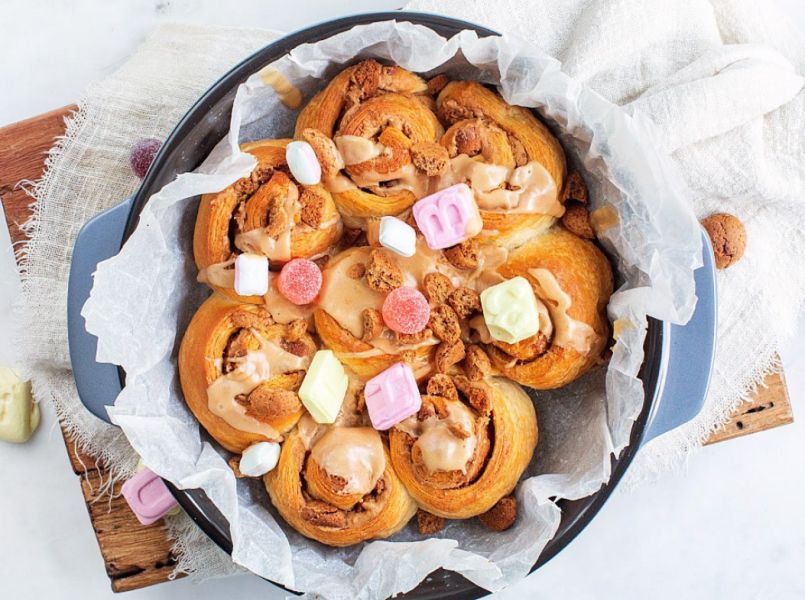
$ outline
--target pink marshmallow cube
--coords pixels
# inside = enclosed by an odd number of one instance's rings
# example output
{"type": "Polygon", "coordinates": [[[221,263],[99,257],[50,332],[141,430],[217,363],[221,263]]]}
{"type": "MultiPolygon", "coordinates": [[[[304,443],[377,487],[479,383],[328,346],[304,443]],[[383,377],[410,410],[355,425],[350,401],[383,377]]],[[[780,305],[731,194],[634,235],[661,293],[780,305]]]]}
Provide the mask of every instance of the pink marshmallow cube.
{"type": "Polygon", "coordinates": [[[178,504],[167,488],[162,479],[148,468],[145,468],[122,485],[122,494],[137,518],[142,525],[150,525],[164,516],[178,504]]]}
{"type": "Polygon", "coordinates": [[[413,372],[409,366],[403,363],[397,363],[379,374],[367,382],[364,391],[366,405],[373,427],[381,431],[387,430],[408,417],[417,413],[421,407],[421,398],[413,372]]]}
{"type": "Polygon", "coordinates": [[[413,214],[418,227],[423,234],[429,247],[434,250],[448,248],[480,233],[483,223],[471,189],[466,184],[462,183],[447,188],[421,199],[413,205],[413,214]]]}

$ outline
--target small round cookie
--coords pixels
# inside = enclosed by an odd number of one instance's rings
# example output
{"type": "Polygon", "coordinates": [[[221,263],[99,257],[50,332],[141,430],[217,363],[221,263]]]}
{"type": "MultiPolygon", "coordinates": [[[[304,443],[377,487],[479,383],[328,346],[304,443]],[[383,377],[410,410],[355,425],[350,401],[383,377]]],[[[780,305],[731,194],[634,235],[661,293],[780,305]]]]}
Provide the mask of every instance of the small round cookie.
{"type": "Polygon", "coordinates": [[[714,250],[716,267],[723,270],[739,261],[743,255],[746,245],[746,231],[742,222],[735,216],[725,213],[714,213],[701,221],[709,236],[714,250]]]}

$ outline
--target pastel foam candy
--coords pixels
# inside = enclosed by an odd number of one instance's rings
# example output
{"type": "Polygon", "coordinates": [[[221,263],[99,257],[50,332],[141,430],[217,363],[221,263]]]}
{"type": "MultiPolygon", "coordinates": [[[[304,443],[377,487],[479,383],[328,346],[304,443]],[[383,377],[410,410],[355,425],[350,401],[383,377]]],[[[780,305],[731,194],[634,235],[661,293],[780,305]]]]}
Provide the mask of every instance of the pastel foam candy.
{"type": "Polygon", "coordinates": [[[539,315],[535,295],[530,283],[524,277],[518,276],[490,287],[481,292],[480,297],[484,319],[491,336],[495,339],[512,344],[520,341],[536,334],[539,329],[539,315]]]}
{"type": "Polygon", "coordinates": [[[387,430],[408,417],[417,413],[421,407],[421,398],[412,369],[404,363],[396,363],[367,382],[364,391],[366,406],[373,427],[378,430],[387,430]]]}
{"type": "Polygon", "coordinates": [[[395,332],[406,334],[413,334],[423,330],[427,325],[430,318],[430,308],[427,300],[424,295],[415,288],[404,286],[391,291],[385,298],[381,311],[382,318],[386,325],[395,332]]]}
{"type": "Polygon", "coordinates": [[[30,383],[22,381],[15,371],[6,367],[0,367],[0,440],[16,443],[23,443],[28,441],[40,423],[40,411],[39,406],[32,398],[30,383]]]}
{"type": "Polygon", "coordinates": [[[280,293],[293,304],[300,305],[308,304],[314,301],[318,295],[322,285],[322,272],[316,263],[307,259],[297,258],[290,261],[284,265],[277,279],[277,287],[280,293]]]}
{"type": "Polygon", "coordinates": [[[255,254],[244,253],[237,256],[235,263],[235,283],[234,285],[236,293],[243,296],[259,295],[261,296],[266,294],[268,290],[269,279],[268,277],[269,265],[267,257],[255,254]]]}
{"type": "MultiPolygon", "coordinates": [[[[135,468],[135,473],[138,473],[148,468],[142,460],[142,458],[138,458],[138,461],[135,468]]],[[[180,513],[182,508],[177,504],[165,514],[170,515],[175,515],[180,513]]]]}
{"type": "Polygon", "coordinates": [[[483,223],[471,189],[466,184],[462,183],[444,189],[421,199],[412,206],[413,216],[429,247],[434,250],[446,248],[457,244],[480,233],[483,223]]]}
{"type": "Polygon", "coordinates": [[[260,442],[250,446],[242,453],[239,465],[239,469],[242,474],[251,477],[259,477],[274,469],[278,462],[281,448],[280,444],[273,442],[260,442]]]}
{"type": "Polygon", "coordinates": [[[379,237],[379,243],[386,248],[404,257],[410,257],[414,255],[416,251],[416,232],[411,226],[396,217],[385,216],[380,220],[379,237]]]}
{"type": "Polygon", "coordinates": [[[290,171],[296,181],[304,185],[314,185],[320,183],[321,179],[321,168],[314,150],[309,143],[302,141],[293,141],[286,146],[286,160],[290,171]]]}
{"type": "Polygon", "coordinates": [[[320,350],[315,353],[298,393],[302,402],[316,422],[324,424],[329,424],[334,422],[340,410],[348,384],[348,378],[342,365],[331,350],[320,350]]]}
{"type": "Polygon", "coordinates": [[[149,525],[163,517],[177,505],[176,501],[165,485],[161,478],[149,469],[145,467],[122,485],[122,493],[130,507],[141,524],[149,525]]]}

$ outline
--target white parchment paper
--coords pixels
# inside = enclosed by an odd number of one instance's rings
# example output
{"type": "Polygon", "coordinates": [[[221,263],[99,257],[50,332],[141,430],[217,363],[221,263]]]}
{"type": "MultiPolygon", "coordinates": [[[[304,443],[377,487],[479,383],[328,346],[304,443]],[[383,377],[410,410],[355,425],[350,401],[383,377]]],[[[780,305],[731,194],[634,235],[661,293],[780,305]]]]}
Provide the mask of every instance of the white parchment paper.
{"type": "Polygon", "coordinates": [[[541,436],[535,457],[517,490],[520,512],[516,525],[504,533],[492,533],[473,520],[452,522],[437,536],[424,540],[411,525],[392,538],[338,550],[304,539],[277,517],[260,482],[237,481],[225,461],[225,454],[208,442],[182,400],[176,365],[177,345],[192,314],[209,292],[197,279],[191,249],[197,195],[220,190],[251,171],[254,158],[239,151],[237,143],[266,137],[291,137],[296,114],[284,107],[258,71],[240,86],[234,104],[229,135],[196,172],[183,174],[152,197],[141,214],[138,228],[116,257],[99,264],[92,293],[83,311],[89,331],[99,337],[98,360],[122,365],[127,374],[126,386],[109,412],[149,467],[181,488],[202,488],[230,523],[234,561],[259,575],[293,588],[332,598],[378,598],[410,590],[436,568],[455,570],[486,589],[497,590],[526,575],[559,524],[561,515],[555,500],[580,498],[595,492],[610,476],[610,456],[627,446],[631,427],[643,404],[643,389],[637,376],[642,360],[647,315],[680,323],[688,321],[695,304],[692,270],[700,264],[699,228],[686,200],[683,182],[666,157],[657,151],[650,124],[639,115],[629,115],[563,74],[560,64],[519,38],[480,38],[466,31],[448,40],[421,26],[390,21],[362,26],[317,43],[302,45],[272,65],[309,98],[342,68],[360,58],[375,57],[427,75],[440,72],[495,84],[508,102],[537,109],[561,139],[574,166],[583,169],[591,188],[592,210],[610,204],[620,215],[620,223],[604,232],[601,240],[617,260],[618,288],[609,305],[610,319],[623,321],[610,362],[562,390],[534,394],[541,436]]]}

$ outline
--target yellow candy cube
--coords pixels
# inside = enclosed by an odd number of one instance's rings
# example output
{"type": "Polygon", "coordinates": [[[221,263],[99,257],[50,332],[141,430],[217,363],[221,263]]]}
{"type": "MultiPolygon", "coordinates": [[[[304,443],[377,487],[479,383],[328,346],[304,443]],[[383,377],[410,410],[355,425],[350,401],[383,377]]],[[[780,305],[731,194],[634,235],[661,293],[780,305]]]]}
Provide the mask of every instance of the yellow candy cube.
{"type": "Polygon", "coordinates": [[[40,423],[40,410],[38,404],[33,401],[29,382],[23,382],[13,370],[5,367],[0,367],[0,440],[17,443],[22,443],[28,441],[40,423]]]}
{"type": "Polygon", "coordinates": [[[513,344],[536,334],[539,329],[539,314],[534,292],[528,280],[519,276],[488,288],[482,292],[480,296],[484,319],[491,336],[495,339],[508,343],[513,344]]]}
{"type": "Polygon", "coordinates": [[[342,365],[330,350],[321,350],[316,352],[299,390],[299,396],[302,402],[316,422],[324,424],[333,423],[338,415],[348,386],[348,378],[342,365]]]}

